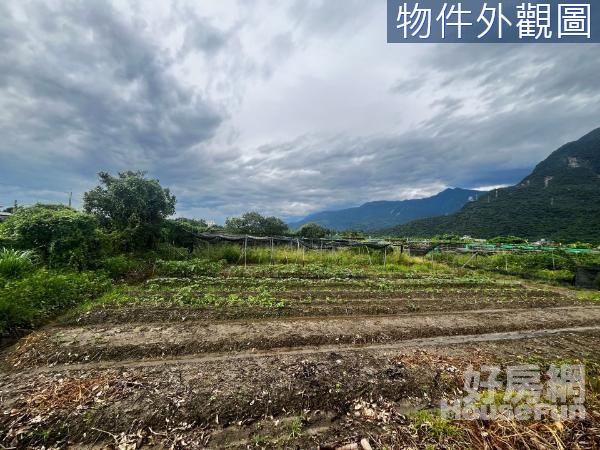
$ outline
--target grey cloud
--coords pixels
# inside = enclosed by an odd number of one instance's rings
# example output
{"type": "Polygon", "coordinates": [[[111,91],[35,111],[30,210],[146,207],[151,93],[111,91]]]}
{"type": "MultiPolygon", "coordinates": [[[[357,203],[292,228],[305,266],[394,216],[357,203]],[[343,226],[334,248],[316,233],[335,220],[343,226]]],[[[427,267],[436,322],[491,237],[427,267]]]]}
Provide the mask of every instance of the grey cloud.
{"type": "Polygon", "coordinates": [[[390,88],[390,92],[397,94],[413,93],[423,88],[426,84],[426,79],[419,77],[413,77],[411,78],[407,78],[395,81],[390,88]]]}
{"type": "MultiPolygon", "coordinates": [[[[24,3],[23,7],[28,19],[28,29],[24,39],[2,46],[3,57],[0,68],[3,89],[0,93],[1,102],[10,104],[9,116],[2,124],[4,130],[8,127],[10,135],[18,137],[14,150],[36,151],[36,147],[65,146],[60,151],[66,151],[75,143],[69,142],[69,135],[77,136],[76,151],[86,152],[89,157],[111,165],[113,159],[120,160],[119,152],[134,152],[139,159],[171,153],[211,138],[223,119],[223,112],[203,99],[199,93],[184,88],[168,75],[168,62],[161,60],[161,53],[145,39],[144,31],[127,22],[109,4],[93,2],[66,2],[53,9],[43,10],[38,2],[24,3]],[[16,96],[28,98],[30,102],[17,104],[16,96]]],[[[18,35],[19,24],[7,17],[1,23],[2,35],[18,35]]],[[[51,147],[39,151],[55,152],[51,147]]]]}
{"type": "Polygon", "coordinates": [[[239,2],[241,19],[224,29],[195,9],[197,2],[176,1],[157,30],[149,25],[148,2],[136,4],[130,16],[111,4],[70,0],[45,3],[14,1],[0,3],[0,134],[0,204],[22,195],[22,199],[59,201],[71,189],[80,194],[94,185],[97,170],[146,169],[176,192],[179,213],[219,219],[253,209],[290,217],[319,209],[358,204],[370,200],[405,198],[432,194],[446,186],[472,187],[516,182],[541,159],[564,142],[575,138],[600,125],[599,45],[486,45],[388,46],[385,41],[383,2],[296,1],[282,6],[276,2],[239,2]],[[236,115],[242,104],[262,86],[263,90],[253,112],[274,133],[254,134],[236,115]],[[271,22],[268,17],[253,18],[246,10],[263,5],[286,24],[271,22]],[[332,108],[343,116],[327,117],[327,102],[348,105],[348,109],[332,108]],[[347,36],[365,36],[365,46],[347,47],[347,36]],[[309,131],[277,133],[295,121],[309,131]],[[267,105],[279,112],[274,117],[259,115],[267,105]],[[309,102],[292,103],[293,94],[309,102]],[[185,72],[201,69],[201,77],[185,72]]]}
{"type": "Polygon", "coordinates": [[[365,26],[365,17],[375,8],[380,8],[386,6],[381,2],[376,1],[366,2],[359,0],[346,0],[342,2],[323,0],[293,0],[288,8],[288,12],[289,20],[297,26],[302,27],[308,31],[308,36],[315,34],[331,34],[339,32],[342,29],[346,30],[351,29],[356,30],[365,26]]]}

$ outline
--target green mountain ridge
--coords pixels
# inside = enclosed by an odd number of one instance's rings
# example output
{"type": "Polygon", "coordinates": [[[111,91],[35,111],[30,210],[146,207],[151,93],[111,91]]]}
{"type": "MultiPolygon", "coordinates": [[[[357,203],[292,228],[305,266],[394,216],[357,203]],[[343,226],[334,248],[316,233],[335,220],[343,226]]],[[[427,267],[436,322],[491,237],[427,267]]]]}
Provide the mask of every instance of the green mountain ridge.
{"type": "Polygon", "coordinates": [[[357,207],[331,211],[323,211],[312,214],[299,221],[288,224],[290,228],[296,229],[307,223],[314,222],[333,230],[341,231],[346,230],[351,230],[373,231],[433,215],[441,215],[455,213],[468,202],[476,198],[485,192],[458,188],[449,188],[433,196],[419,199],[392,201],[379,201],[369,202],[357,207]]]}
{"type": "Polygon", "coordinates": [[[536,166],[534,170],[517,185],[492,191],[479,197],[477,201],[467,203],[459,212],[446,216],[425,218],[384,230],[386,235],[430,237],[438,234],[451,233],[481,238],[488,238],[501,235],[515,235],[534,240],[545,238],[557,241],[577,241],[600,242],[600,127],[576,141],[565,144],[536,166]]]}

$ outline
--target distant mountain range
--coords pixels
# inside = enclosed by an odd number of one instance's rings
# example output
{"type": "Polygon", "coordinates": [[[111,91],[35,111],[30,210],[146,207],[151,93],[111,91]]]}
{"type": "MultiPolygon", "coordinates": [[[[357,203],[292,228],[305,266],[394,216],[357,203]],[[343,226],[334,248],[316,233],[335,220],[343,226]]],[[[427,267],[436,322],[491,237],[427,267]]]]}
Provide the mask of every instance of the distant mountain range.
{"type": "Polygon", "coordinates": [[[535,167],[532,173],[515,186],[495,190],[480,196],[477,201],[467,203],[461,210],[452,215],[418,220],[388,229],[385,234],[427,237],[444,233],[453,233],[483,238],[505,235],[515,235],[531,239],[545,238],[560,241],[577,241],[600,242],[600,127],[578,140],[564,145],[535,167]]]}
{"type": "Polygon", "coordinates": [[[351,208],[334,211],[325,211],[312,214],[299,221],[289,224],[290,228],[296,229],[309,222],[314,222],[333,230],[339,231],[348,230],[374,231],[405,223],[416,219],[433,216],[450,214],[456,212],[468,202],[474,200],[485,192],[455,188],[449,188],[431,197],[420,199],[397,201],[377,201],[366,203],[358,207],[351,208]]]}

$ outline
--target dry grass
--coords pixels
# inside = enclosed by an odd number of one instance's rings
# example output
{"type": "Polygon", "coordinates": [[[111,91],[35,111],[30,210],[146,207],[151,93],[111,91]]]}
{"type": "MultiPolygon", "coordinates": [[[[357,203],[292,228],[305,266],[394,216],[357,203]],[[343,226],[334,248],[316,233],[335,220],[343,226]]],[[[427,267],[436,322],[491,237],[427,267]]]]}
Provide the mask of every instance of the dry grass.
{"type": "Polygon", "coordinates": [[[117,374],[103,374],[91,377],[83,378],[60,379],[48,386],[40,388],[25,399],[25,405],[30,414],[34,414],[41,413],[57,409],[66,409],[77,408],[90,403],[104,402],[111,397],[116,388],[117,374]]]}
{"type": "Polygon", "coordinates": [[[41,345],[48,340],[49,332],[42,331],[38,331],[32,333],[21,339],[15,349],[7,355],[6,360],[12,367],[20,367],[22,363],[27,361],[31,358],[39,357],[41,345]]]}

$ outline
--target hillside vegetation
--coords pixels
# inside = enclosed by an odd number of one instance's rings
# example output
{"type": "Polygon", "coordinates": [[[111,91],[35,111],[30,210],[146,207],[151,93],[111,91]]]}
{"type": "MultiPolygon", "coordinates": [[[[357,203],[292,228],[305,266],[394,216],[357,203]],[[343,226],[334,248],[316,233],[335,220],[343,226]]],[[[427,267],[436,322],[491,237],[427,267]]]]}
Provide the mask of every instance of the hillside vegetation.
{"type": "Polygon", "coordinates": [[[468,203],[457,214],[418,220],[389,229],[387,233],[392,235],[428,237],[444,233],[453,233],[482,238],[488,238],[499,235],[516,235],[531,239],[545,238],[560,241],[575,241],[600,242],[600,236],[600,133],[599,128],[578,140],[564,145],[535,167],[532,173],[515,186],[496,190],[481,196],[477,201],[468,203]]]}
{"type": "Polygon", "coordinates": [[[408,222],[417,219],[437,215],[450,214],[456,212],[468,202],[477,198],[483,192],[458,188],[449,188],[433,196],[425,198],[397,201],[377,201],[366,203],[358,207],[332,211],[324,211],[312,214],[300,221],[289,224],[292,229],[298,228],[305,224],[313,222],[335,231],[352,230],[372,231],[408,222]]]}

